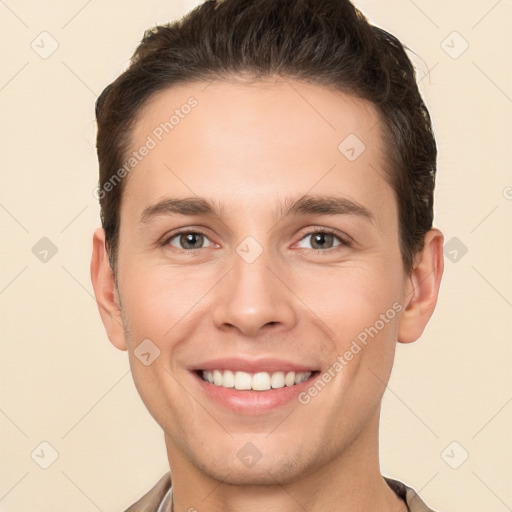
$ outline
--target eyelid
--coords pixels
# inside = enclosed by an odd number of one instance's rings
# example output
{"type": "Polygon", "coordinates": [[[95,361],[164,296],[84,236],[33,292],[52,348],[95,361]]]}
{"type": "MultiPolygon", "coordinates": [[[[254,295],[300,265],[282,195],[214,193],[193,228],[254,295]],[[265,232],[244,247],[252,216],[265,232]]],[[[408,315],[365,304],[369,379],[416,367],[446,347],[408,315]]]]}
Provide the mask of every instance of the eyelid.
{"type": "MultiPolygon", "coordinates": [[[[334,247],[323,249],[306,248],[306,250],[313,251],[318,253],[335,251],[337,248],[350,247],[353,245],[354,241],[350,236],[335,229],[321,226],[309,226],[301,235],[295,245],[303,240],[307,237],[318,233],[322,233],[332,235],[340,240],[340,244],[334,247]]],[[[208,239],[213,246],[218,245],[211,240],[209,236],[203,228],[196,228],[192,226],[188,226],[165,234],[161,239],[159,243],[160,245],[165,246],[170,245],[170,241],[179,235],[192,233],[201,235],[208,239]]],[[[207,247],[195,249],[182,249],[175,247],[177,250],[188,253],[195,253],[203,249],[210,248],[212,247],[207,247]]]]}
{"type": "Polygon", "coordinates": [[[314,227],[310,227],[302,234],[297,243],[301,241],[305,238],[312,235],[319,233],[328,234],[332,235],[339,239],[341,245],[324,250],[318,249],[308,249],[318,252],[328,252],[331,250],[336,250],[337,247],[350,247],[355,242],[350,236],[335,229],[317,226],[318,227],[312,226],[314,227]]]}
{"type": "MultiPolygon", "coordinates": [[[[201,228],[196,228],[192,226],[192,227],[179,228],[178,230],[170,232],[163,235],[159,241],[159,245],[165,246],[170,245],[170,241],[179,235],[193,233],[202,235],[209,240],[211,244],[216,245],[210,238],[206,231],[201,228]]],[[[175,249],[190,253],[196,252],[205,248],[193,249],[182,249],[175,247],[175,249]]]]}

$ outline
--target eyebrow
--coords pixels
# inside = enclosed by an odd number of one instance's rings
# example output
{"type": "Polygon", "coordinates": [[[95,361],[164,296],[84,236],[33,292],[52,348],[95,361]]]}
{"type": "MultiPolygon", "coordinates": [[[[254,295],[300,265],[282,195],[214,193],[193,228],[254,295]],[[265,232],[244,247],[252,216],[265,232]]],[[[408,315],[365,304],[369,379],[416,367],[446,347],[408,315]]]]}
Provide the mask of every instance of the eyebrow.
{"type": "MultiPolygon", "coordinates": [[[[376,222],[373,213],[361,204],[343,197],[332,195],[305,195],[297,199],[287,198],[278,207],[277,214],[283,217],[302,214],[307,215],[355,215],[376,222]]],[[[185,198],[169,198],[161,201],[144,209],[140,218],[140,223],[149,223],[153,218],[161,216],[174,215],[204,216],[222,218],[223,214],[223,208],[216,208],[214,203],[200,197],[187,197],[185,198]]]]}

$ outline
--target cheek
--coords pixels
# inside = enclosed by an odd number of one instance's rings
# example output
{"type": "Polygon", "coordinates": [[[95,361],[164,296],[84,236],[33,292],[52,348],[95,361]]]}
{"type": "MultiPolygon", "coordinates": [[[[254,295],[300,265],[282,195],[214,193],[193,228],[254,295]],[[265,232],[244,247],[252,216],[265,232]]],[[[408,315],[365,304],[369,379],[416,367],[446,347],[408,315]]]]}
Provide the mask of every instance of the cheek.
{"type": "Polygon", "coordinates": [[[383,391],[382,381],[387,382],[393,362],[398,331],[398,322],[401,309],[399,281],[392,278],[393,269],[389,265],[373,266],[354,265],[350,268],[338,268],[320,280],[311,277],[303,282],[302,297],[308,297],[307,304],[313,312],[317,312],[323,324],[327,326],[332,342],[330,357],[333,372],[342,378],[335,378],[339,398],[347,399],[347,393],[354,398],[354,407],[357,407],[357,401],[363,398],[360,393],[366,396],[366,401],[370,395],[377,401],[383,391]]]}
{"type": "Polygon", "coordinates": [[[167,368],[167,360],[166,355],[162,353],[150,364],[146,366],[134,353],[130,353],[130,365],[133,381],[138,393],[147,409],[157,423],[163,427],[170,418],[182,417],[186,417],[186,411],[183,410],[183,404],[178,400],[169,400],[169,397],[175,397],[180,395],[181,389],[169,372],[167,368]],[[161,390],[166,390],[165,394],[161,390]]]}
{"type": "Polygon", "coordinates": [[[398,264],[395,270],[383,260],[381,264],[372,260],[372,264],[356,263],[329,269],[320,269],[316,272],[303,272],[303,276],[292,284],[293,289],[300,290],[298,294],[309,308],[319,316],[335,334],[343,338],[356,335],[358,330],[362,330],[375,324],[382,314],[391,309],[388,316],[390,320],[396,317],[393,305],[401,296],[401,290],[398,264]]]}
{"type": "Polygon", "coordinates": [[[147,268],[142,271],[130,273],[128,279],[124,279],[121,291],[123,308],[130,325],[133,334],[160,340],[167,336],[174,326],[183,321],[196,307],[209,289],[208,280],[197,275],[193,276],[187,269],[172,269],[161,267],[159,268],[147,268]]]}

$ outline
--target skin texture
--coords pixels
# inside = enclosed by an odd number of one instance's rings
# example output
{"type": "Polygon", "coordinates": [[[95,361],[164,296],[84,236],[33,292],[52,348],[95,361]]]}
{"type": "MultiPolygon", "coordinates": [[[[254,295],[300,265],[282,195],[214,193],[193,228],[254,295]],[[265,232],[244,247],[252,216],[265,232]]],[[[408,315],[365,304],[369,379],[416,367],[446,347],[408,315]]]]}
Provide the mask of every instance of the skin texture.
{"type": "Polygon", "coordinates": [[[100,312],[111,343],[128,352],[134,381],[146,407],[163,429],[173,482],[175,510],[225,511],[230,510],[328,511],[407,510],[381,478],[378,457],[378,430],[381,399],[391,371],[397,341],[409,343],[420,337],[435,307],[443,269],[441,232],[434,228],[426,236],[423,252],[417,254],[413,273],[405,275],[399,247],[397,205],[393,190],[385,178],[386,155],[382,143],[378,114],[371,104],[347,95],[292,80],[277,79],[250,84],[233,81],[184,84],[155,94],[139,114],[132,136],[133,150],[141,147],[161,122],[193,96],[198,105],[140,161],[127,177],[122,201],[117,288],[109,266],[102,228],[94,233],[91,273],[100,312]],[[202,390],[189,368],[209,359],[231,356],[270,357],[311,365],[325,373],[358,335],[396,304],[402,311],[387,323],[326,387],[305,406],[296,400],[262,414],[241,414],[215,403],[202,390]],[[284,215],[279,205],[307,194],[340,196],[364,206],[374,216],[309,214],[284,215]],[[162,214],[142,223],[142,211],[164,199],[198,196],[212,201],[220,217],[162,214]],[[149,339],[161,352],[151,365],[143,365],[133,352],[143,339],[149,339]],[[365,150],[352,162],[337,147],[351,133],[365,143],[365,150]],[[251,264],[242,258],[236,248],[250,235],[263,251],[251,264]],[[165,243],[178,228],[205,234],[192,253],[180,235],[165,243]],[[262,458],[250,468],[236,456],[248,442],[256,446],[262,458]],[[321,228],[333,230],[349,244],[327,237],[322,248],[315,244],[315,234],[321,228]]]}

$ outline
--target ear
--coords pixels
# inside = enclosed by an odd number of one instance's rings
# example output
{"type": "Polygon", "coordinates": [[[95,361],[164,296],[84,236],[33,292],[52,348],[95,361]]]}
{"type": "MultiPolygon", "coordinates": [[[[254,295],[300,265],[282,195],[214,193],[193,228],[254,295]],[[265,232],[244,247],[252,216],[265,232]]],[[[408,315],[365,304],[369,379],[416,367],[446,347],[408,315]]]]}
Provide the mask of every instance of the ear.
{"type": "Polygon", "coordinates": [[[124,333],[118,292],[115,283],[114,275],[110,265],[105,243],[105,232],[102,228],[98,228],[95,232],[93,238],[93,248],[91,262],[91,278],[97,303],[101,317],[107,333],[108,337],[114,346],[121,350],[126,350],[126,343],[124,333]]]}
{"type": "Polygon", "coordinates": [[[405,283],[404,296],[404,309],[401,314],[399,326],[398,341],[404,343],[409,343],[418,339],[423,332],[436,306],[442,274],[444,269],[443,248],[444,236],[438,228],[432,228],[425,236],[423,249],[415,256],[414,268],[405,283]]]}

